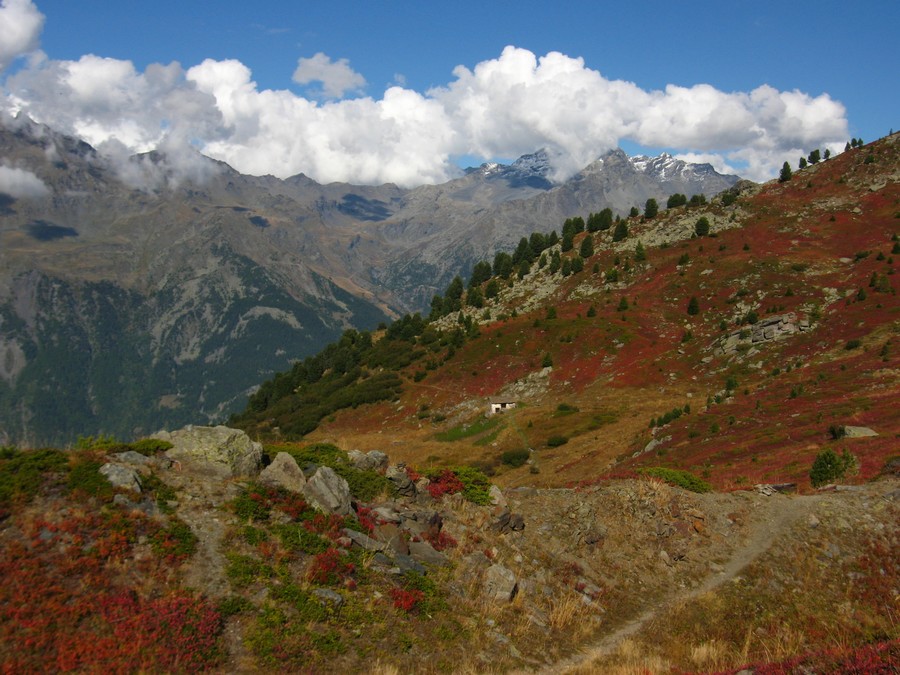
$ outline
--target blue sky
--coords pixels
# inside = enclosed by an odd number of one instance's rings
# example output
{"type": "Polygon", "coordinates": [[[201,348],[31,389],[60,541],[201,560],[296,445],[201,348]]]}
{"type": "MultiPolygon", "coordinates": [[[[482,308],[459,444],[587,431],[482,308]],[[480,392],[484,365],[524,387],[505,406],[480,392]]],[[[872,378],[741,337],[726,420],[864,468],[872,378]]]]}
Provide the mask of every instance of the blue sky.
{"type": "Polygon", "coordinates": [[[419,183],[445,180],[459,163],[509,158],[548,146],[563,177],[615,144],[633,153],[668,151],[760,179],[775,175],[781,162],[820,146],[841,147],[850,136],[871,140],[900,125],[899,51],[900,2],[619,2],[272,2],[192,1],[0,0],[3,9],[34,10],[46,18],[26,50],[6,46],[6,73],[0,77],[10,110],[23,110],[38,119],[119,153],[161,145],[173,152],[178,139],[250,173],[305,174],[322,181],[419,183]],[[175,61],[181,68],[153,74],[147,68],[175,61]],[[152,101],[166,100],[165,108],[151,115],[152,101]]]}

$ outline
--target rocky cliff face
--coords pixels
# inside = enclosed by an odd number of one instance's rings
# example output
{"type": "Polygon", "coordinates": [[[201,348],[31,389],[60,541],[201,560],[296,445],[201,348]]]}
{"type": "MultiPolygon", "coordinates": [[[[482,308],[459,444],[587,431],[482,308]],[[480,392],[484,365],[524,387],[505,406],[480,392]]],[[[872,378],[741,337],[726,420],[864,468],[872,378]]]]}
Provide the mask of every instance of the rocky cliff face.
{"type": "Polygon", "coordinates": [[[285,180],[241,175],[226,165],[198,155],[190,161],[191,171],[173,172],[162,153],[149,153],[115,165],[85,144],[26,120],[6,120],[0,130],[0,155],[26,179],[30,189],[0,197],[0,442],[67,443],[80,433],[111,433],[128,438],[163,426],[216,420],[241,407],[253,386],[297,359],[316,352],[350,326],[366,329],[389,317],[423,308],[458,273],[466,275],[476,261],[513,246],[522,235],[559,228],[565,218],[612,206],[617,211],[672,192],[714,192],[731,184],[734,177],[708,176],[686,183],[684,176],[659,178],[642,173],[622,152],[613,152],[561,186],[550,183],[545,153],[526,156],[509,166],[485,165],[448,184],[404,190],[394,186],[319,185],[302,175],[285,180]]]}
{"type": "MultiPolygon", "coordinates": [[[[42,198],[6,198],[0,237],[0,442],[31,444],[71,442],[78,434],[111,433],[125,438],[174,424],[219,419],[243,405],[248,391],[268,374],[289,368],[292,360],[314,352],[352,326],[368,328],[387,318],[386,307],[345,280],[334,281],[336,264],[328,260],[317,243],[326,229],[323,214],[337,207],[310,205],[302,193],[309,187],[300,178],[287,185],[273,179],[242,177],[221,164],[209,162],[210,179],[200,186],[191,182],[148,189],[128,188],[115,170],[90,149],[34,124],[0,133],[0,152],[41,179],[50,194],[42,198]]],[[[135,166],[153,162],[154,156],[135,159],[135,166]]]]}

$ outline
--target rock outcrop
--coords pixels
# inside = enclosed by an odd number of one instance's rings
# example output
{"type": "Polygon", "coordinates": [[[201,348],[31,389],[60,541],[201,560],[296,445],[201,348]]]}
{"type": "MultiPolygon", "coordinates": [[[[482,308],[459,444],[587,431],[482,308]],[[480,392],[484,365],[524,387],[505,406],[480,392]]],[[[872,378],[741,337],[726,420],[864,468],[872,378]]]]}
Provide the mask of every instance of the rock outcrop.
{"type": "Polygon", "coordinates": [[[352,514],[350,490],[346,480],[338,475],[334,470],[326,466],[320,466],[302,489],[302,493],[313,507],[325,512],[341,515],[348,515],[352,514]]]}
{"type": "Polygon", "coordinates": [[[785,314],[764,318],[749,326],[731,332],[720,339],[718,350],[721,354],[729,354],[738,351],[741,345],[752,345],[784,339],[792,336],[800,332],[804,332],[810,329],[811,325],[808,319],[799,319],[795,313],[791,312],[785,314]]]}
{"type": "Polygon", "coordinates": [[[170,442],[174,446],[165,453],[172,460],[197,466],[215,473],[223,477],[240,477],[255,476],[259,471],[262,459],[262,445],[251,440],[244,431],[221,426],[210,427],[200,426],[189,426],[173,432],[162,431],[151,437],[170,442]]]}
{"type": "Polygon", "coordinates": [[[307,482],[306,478],[293,456],[285,452],[279,452],[271,464],[263,469],[259,476],[259,480],[262,484],[281,488],[298,493],[302,491],[307,482]]]}

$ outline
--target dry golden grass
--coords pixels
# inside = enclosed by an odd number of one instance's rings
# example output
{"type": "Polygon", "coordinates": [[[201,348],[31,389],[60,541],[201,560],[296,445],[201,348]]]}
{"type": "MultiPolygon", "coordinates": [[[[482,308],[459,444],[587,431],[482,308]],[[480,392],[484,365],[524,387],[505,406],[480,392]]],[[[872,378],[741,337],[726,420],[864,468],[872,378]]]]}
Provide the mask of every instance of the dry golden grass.
{"type": "Polygon", "coordinates": [[[590,607],[584,603],[580,595],[568,593],[563,595],[555,597],[551,604],[549,615],[549,625],[556,630],[566,630],[584,624],[591,613],[590,607]]]}
{"type": "Polygon", "coordinates": [[[670,672],[673,664],[667,659],[657,654],[650,652],[640,644],[627,638],[621,642],[613,654],[600,660],[578,666],[570,670],[566,671],[566,675],[653,675],[670,672]]]}
{"type": "MultiPolygon", "coordinates": [[[[529,401],[528,405],[504,413],[505,429],[488,445],[477,445],[474,438],[445,443],[435,440],[435,434],[483,414],[487,399],[473,401],[468,413],[456,415],[439,424],[417,419],[414,412],[400,422],[376,427],[356,424],[348,413],[338,413],[335,424],[325,423],[307,437],[308,441],[334,443],[343,449],[378,450],[386,452],[393,462],[404,462],[420,468],[432,465],[448,466],[497,461],[502,451],[521,448],[525,443],[538,451],[540,474],[530,474],[527,467],[512,469],[500,465],[492,481],[504,488],[525,485],[540,487],[559,487],[578,482],[605,471],[616,458],[649,440],[647,425],[651,418],[688,402],[687,394],[693,391],[694,401],[707,393],[693,384],[669,385],[664,392],[640,387],[622,387],[611,390],[603,380],[576,395],[563,394],[551,388],[542,400],[529,401]],[[626,410],[613,422],[596,430],[573,434],[567,433],[566,425],[571,419],[554,415],[560,399],[584,411],[626,410]],[[550,449],[544,447],[545,439],[557,433],[571,436],[566,445],[550,449]]],[[[410,398],[407,410],[416,411],[415,392],[403,395],[410,398]]]]}
{"type": "Polygon", "coordinates": [[[719,670],[729,663],[726,657],[729,653],[728,646],[717,640],[713,639],[690,648],[690,661],[699,669],[706,671],[719,670]]]}

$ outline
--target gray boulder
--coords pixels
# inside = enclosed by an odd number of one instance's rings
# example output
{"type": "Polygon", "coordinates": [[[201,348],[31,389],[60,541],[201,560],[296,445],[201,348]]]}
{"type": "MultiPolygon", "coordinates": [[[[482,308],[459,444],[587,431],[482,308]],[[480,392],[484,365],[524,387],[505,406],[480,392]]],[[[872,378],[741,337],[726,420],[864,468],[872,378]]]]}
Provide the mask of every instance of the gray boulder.
{"type": "Polygon", "coordinates": [[[130,450],[123,452],[115,453],[113,456],[116,462],[140,466],[147,466],[151,464],[151,458],[135,451],[130,450]]]}
{"type": "Polygon", "coordinates": [[[379,541],[383,542],[392,550],[398,553],[405,554],[409,554],[409,546],[403,533],[397,525],[392,523],[387,523],[376,526],[373,536],[379,541]]]}
{"type": "Polygon", "coordinates": [[[118,464],[106,463],[98,470],[106,478],[114,488],[124,489],[139,493],[141,492],[141,485],[139,475],[135,470],[118,464]]]}
{"type": "Polygon", "coordinates": [[[196,426],[189,426],[173,432],[160,432],[151,437],[172,443],[173,447],[165,453],[170,459],[188,464],[198,465],[223,477],[253,476],[258,473],[262,459],[262,445],[251,440],[244,431],[221,426],[212,427],[196,426]]]}
{"type": "Polygon", "coordinates": [[[317,588],[312,591],[312,593],[323,606],[330,607],[334,609],[339,609],[344,603],[344,598],[338,593],[330,589],[317,588]]]}
{"type": "Polygon", "coordinates": [[[414,498],[417,493],[416,485],[409,477],[405,470],[399,467],[392,467],[387,470],[386,476],[392,483],[396,489],[398,495],[403,497],[414,498]]]}
{"type": "Polygon", "coordinates": [[[346,480],[336,474],[330,467],[322,466],[317,469],[315,473],[302,488],[302,493],[312,506],[324,512],[345,515],[351,515],[351,494],[346,480]]]}
{"type": "Polygon", "coordinates": [[[489,491],[489,495],[491,500],[491,504],[496,506],[500,506],[505,508],[507,506],[507,502],[500,488],[495,485],[491,485],[489,491]]]}
{"type": "Polygon", "coordinates": [[[259,481],[263,484],[274,487],[280,487],[292,492],[301,493],[307,482],[305,476],[293,456],[285,452],[279,452],[271,464],[261,471],[259,481]]]}
{"type": "Polygon", "coordinates": [[[365,454],[357,450],[352,450],[347,453],[351,465],[360,470],[385,470],[388,466],[388,457],[385,453],[375,450],[369,452],[365,454]]]}
{"type": "Polygon", "coordinates": [[[485,595],[488,599],[496,601],[509,602],[514,598],[518,590],[518,582],[514,573],[506,567],[498,564],[494,564],[489,567],[485,574],[483,585],[483,590],[485,595]]]}
{"type": "Polygon", "coordinates": [[[508,511],[503,511],[498,518],[493,524],[493,528],[497,530],[501,534],[505,534],[511,532],[518,532],[525,529],[525,525],[524,518],[519,514],[512,513],[508,511]]]}
{"type": "Polygon", "coordinates": [[[879,435],[875,431],[868,427],[856,426],[843,426],[845,438],[852,438],[873,437],[879,435]]]}
{"type": "Polygon", "coordinates": [[[445,565],[449,563],[448,558],[442,553],[433,548],[431,544],[425,541],[412,541],[408,544],[410,556],[419,562],[428,565],[445,565]]]}
{"type": "Polygon", "coordinates": [[[383,551],[389,547],[388,543],[374,539],[365,534],[348,528],[344,528],[343,533],[355,545],[365,550],[374,552],[383,551]]]}

